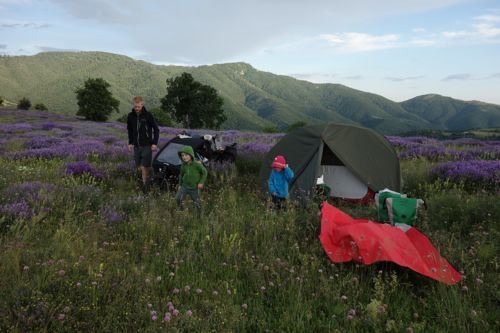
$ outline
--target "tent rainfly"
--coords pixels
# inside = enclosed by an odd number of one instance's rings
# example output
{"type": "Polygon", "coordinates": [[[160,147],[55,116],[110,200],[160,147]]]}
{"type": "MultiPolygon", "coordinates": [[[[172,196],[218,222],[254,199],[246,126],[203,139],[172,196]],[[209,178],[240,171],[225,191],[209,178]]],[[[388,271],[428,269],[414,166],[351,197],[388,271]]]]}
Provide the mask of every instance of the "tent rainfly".
{"type": "Polygon", "coordinates": [[[308,126],[300,128],[286,135],[266,154],[258,178],[259,185],[267,191],[267,181],[270,171],[270,165],[275,155],[283,155],[296,174],[290,185],[290,193],[291,199],[303,199],[312,196],[319,178],[331,189],[330,197],[365,202],[372,200],[374,193],[386,188],[399,192],[401,191],[400,165],[396,151],[384,136],[370,129],[351,125],[332,124],[308,126]]]}

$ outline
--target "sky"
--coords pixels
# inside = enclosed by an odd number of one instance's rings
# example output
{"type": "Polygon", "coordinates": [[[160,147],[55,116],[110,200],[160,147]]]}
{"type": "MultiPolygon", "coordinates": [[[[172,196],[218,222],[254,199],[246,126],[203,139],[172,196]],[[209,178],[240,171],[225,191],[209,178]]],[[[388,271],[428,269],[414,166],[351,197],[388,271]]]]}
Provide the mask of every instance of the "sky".
{"type": "Polygon", "coordinates": [[[332,0],[126,0],[119,1],[103,0],[0,0],[0,54],[15,56],[57,51],[99,51],[115,53],[161,65],[195,66],[234,62],[245,62],[260,70],[317,83],[339,83],[355,89],[377,94],[398,102],[422,95],[434,93],[463,100],[477,100],[500,105],[500,0],[352,0],[348,1],[332,0]]]}

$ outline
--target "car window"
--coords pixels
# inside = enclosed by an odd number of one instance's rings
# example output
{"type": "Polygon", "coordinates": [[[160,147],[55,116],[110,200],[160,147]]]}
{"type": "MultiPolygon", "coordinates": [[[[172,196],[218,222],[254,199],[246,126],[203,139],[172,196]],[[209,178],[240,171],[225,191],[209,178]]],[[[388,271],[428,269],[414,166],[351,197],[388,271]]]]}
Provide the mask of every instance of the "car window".
{"type": "Polygon", "coordinates": [[[175,143],[170,143],[166,148],[162,150],[156,158],[157,161],[164,163],[168,163],[176,165],[180,165],[181,161],[178,155],[178,151],[184,147],[186,146],[186,145],[175,143]]]}

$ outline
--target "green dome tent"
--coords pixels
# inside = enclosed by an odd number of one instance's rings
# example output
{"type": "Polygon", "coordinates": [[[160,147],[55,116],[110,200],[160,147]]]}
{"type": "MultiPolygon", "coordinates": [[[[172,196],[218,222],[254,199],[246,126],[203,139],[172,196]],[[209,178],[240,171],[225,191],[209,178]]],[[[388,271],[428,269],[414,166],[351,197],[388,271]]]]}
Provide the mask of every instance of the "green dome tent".
{"type": "Polygon", "coordinates": [[[400,167],[399,160],[396,152],[390,143],[380,134],[370,129],[356,126],[335,124],[316,125],[300,128],[291,133],[284,136],[265,156],[263,165],[260,170],[258,181],[261,188],[267,190],[267,182],[270,172],[270,165],[275,155],[283,155],[289,165],[295,172],[295,176],[290,185],[290,195],[292,199],[300,199],[312,196],[318,178],[322,177],[323,181],[331,190],[330,197],[364,201],[372,199],[373,193],[386,188],[399,192],[401,188],[400,167]]]}

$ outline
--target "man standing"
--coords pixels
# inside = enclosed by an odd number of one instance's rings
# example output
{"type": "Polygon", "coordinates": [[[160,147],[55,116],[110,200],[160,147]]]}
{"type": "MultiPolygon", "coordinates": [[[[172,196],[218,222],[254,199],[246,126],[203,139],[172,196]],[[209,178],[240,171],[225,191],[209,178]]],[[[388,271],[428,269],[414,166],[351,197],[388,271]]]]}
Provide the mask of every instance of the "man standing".
{"type": "Polygon", "coordinates": [[[143,186],[143,191],[146,193],[149,189],[150,180],[152,171],[152,152],[157,150],[157,146],[159,138],[159,128],[152,114],[146,110],[142,96],[135,96],[133,99],[133,109],[128,115],[127,121],[128,139],[128,148],[130,152],[134,148],[134,157],[137,168],[141,170],[143,186]]]}

